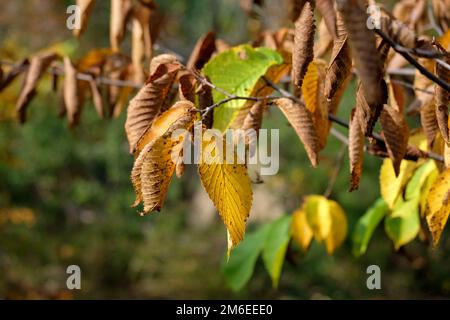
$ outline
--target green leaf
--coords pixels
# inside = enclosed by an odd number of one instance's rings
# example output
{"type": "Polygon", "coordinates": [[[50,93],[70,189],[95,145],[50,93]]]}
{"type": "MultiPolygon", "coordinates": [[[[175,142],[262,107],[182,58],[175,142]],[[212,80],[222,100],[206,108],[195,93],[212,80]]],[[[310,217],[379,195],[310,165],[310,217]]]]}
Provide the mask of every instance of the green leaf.
{"type": "Polygon", "coordinates": [[[270,224],[270,230],[265,243],[262,254],[264,265],[272,280],[273,287],[277,287],[285,256],[289,241],[291,237],[291,227],[292,215],[284,216],[276,220],[270,224]]]}
{"type": "Polygon", "coordinates": [[[389,211],[389,208],[386,202],[381,198],[372,205],[362,217],[358,220],[352,237],[353,247],[353,254],[357,257],[363,255],[366,251],[370,240],[375,230],[378,225],[389,211]]]}
{"type": "Polygon", "coordinates": [[[252,276],[257,259],[263,248],[267,237],[271,229],[271,224],[265,225],[255,232],[247,234],[244,240],[232,251],[228,262],[224,262],[222,269],[226,282],[233,291],[238,291],[242,289],[252,276]]]}
{"type": "Polygon", "coordinates": [[[428,160],[416,170],[408,184],[406,188],[405,197],[406,201],[414,199],[419,198],[421,193],[422,188],[427,180],[427,179],[432,172],[438,170],[434,160],[428,160]]]}
{"type": "MultiPolygon", "coordinates": [[[[249,45],[241,45],[230,49],[221,53],[210,60],[203,69],[203,73],[207,76],[213,84],[231,94],[247,97],[252,95],[261,77],[268,72],[270,67],[283,64],[283,57],[276,51],[264,47],[254,48],[249,45]]],[[[241,108],[243,108],[247,101],[243,100],[233,100],[222,105],[214,110],[214,122],[213,127],[224,132],[232,122],[241,108]]],[[[216,103],[226,98],[224,94],[214,89],[213,94],[213,100],[216,103]]]]}
{"type": "Polygon", "coordinates": [[[393,241],[396,251],[402,246],[413,240],[419,232],[420,228],[419,205],[419,198],[414,198],[405,202],[401,196],[395,204],[392,214],[385,219],[385,230],[390,239],[393,241]]]}

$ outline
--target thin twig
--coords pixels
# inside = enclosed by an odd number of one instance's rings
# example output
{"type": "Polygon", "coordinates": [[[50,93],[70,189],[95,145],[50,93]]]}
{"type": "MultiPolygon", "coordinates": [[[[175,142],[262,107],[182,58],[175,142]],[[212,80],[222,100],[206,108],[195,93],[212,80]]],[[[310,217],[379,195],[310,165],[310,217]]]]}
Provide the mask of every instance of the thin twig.
{"type": "Polygon", "coordinates": [[[391,82],[394,83],[401,85],[408,88],[413,89],[413,90],[422,92],[430,95],[434,95],[434,92],[426,89],[416,87],[412,84],[405,81],[394,79],[390,79],[391,82]]]}
{"type": "Polygon", "coordinates": [[[329,181],[326,189],[323,195],[326,199],[330,197],[334,187],[336,181],[342,166],[345,153],[347,149],[346,145],[344,144],[343,143],[336,159],[334,169],[329,179],[329,181]]]}

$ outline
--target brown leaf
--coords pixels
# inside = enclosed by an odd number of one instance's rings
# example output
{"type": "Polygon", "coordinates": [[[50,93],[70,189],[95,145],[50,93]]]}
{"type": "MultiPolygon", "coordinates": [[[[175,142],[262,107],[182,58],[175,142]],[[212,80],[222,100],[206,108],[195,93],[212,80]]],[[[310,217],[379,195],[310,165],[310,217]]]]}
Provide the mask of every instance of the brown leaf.
{"type": "Polygon", "coordinates": [[[319,11],[326,25],[329,32],[332,36],[334,39],[336,36],[336,11],[334,8],[334,1],[330,0],[316,0],[316,4],[319,11]]]}
{"type": "Polygon", "coordinates": [[[143,67],[145,55],[145,46],[144,31],[141,24],[137,18],[133,17],[132,22],[132,43],[131,56],[133,68],[133,78],[135,83],[143,83],[145,78],[145,72],[143,67]]]}
{"type": "MultiPolygon", "coordinates": [[[[36,89],[38,82],[46,71],[52,62],[58,58],[57,54],[53,52],[46,52],[37,55],[31,58],[29,67],[26,72],[24,82],[21,90],[20,95],[16,104],[16,110],[18,114],[19,122],[24,123],[26,119],[26,110],[28,105],[37,92],[36,89]]],[[[7,82],[6,78],[4,82],[7,82]]]]}
{"type": "Polygon", "coordinates": [[[265,100],[261,100],[254,103],[246,117],[244,121],[243,125],[241,129],[245,131],[246,130],[252,129],[258,132],[261,128],[264,111],[266,107],[267,102],[265,100]]]}
{"type": "Polygon", "coordinates": [[[80,27],[79,29],[75,28],[73,31],[73,33],[78,39],[84,31],[85,31],[90,14],[95,3],[95,0],[76,0],[76,4],[79,8],[80,12],[80,27]]]}
{"type": "Polygon", "coordinates": [[[132,0],[111,0],[111,5],[110,28],[110,41],[112,50],[116,52],[120,50],[120,43],[122,42],[125,32],[127,21],[132,8],[132,0]]]}
{"type": "Polygon", "coordinates": [[[409,129],[402,113],[388,105],[385,105],[381,113],[381,124],[386,145],[389,156],[391,158],[396,176],[399,174],[401,162],[405,156],[407,150],[409,135],[409,129]]]}
{"type": "Polygon", "coordinates": [[[362,172],[364,153],[365,138],[357,117],[356,116],[356,109],[352,109],[349,126],[349,154],[350,170],[351,178],[350,187],[349,191],[351,192],[358,189],[362,172]]]}
{"type": "Polygon", "coordinates": [[[301,13],[306,0],[289,0],[289,6],[288,8],[289,16],[292,22],[295,22],[299,17],[301,13]]]}
{"type": "MultiPolygon", "coordinates": [[[[448,105],[450,101],[450,93],[439,85],[435,85],[435,96],[436,114],[439,128],[444,139],[447,144],[450,144],[449,130],[448,125],[448,105]]],[[[437,62],[435,68],[435,73],[437,77],[450,84],[450,70],[449,70],[437,62]]],[[[448,54],[442,59],[448,64],[450,64],[450,54],[448,54]]],[[[443,48],[438,45],[437,46],[440,52],[446,52],[443,48]]]]}
{"type": "Polygon", "coordinates": [[[368,17],[365,6],[365,1],[361,0],[337,0],[338,9],[342,14],[348,33],[348,38],[357,71],[363,87],[365,99],[371,108],[381,109],[386,101],[386,93],[383,87],[382,81],[383,81],[382,63],[379,56],[373,31],[367,28],[368,17]]]}
{"type": "Polygon", "coordinates": [[[151,125],[153,120],[159,112],[170,90],[178,72],[180,66],[176,61],[175,57],[168,55],[163,55],[153,58],[150,69],[152,74],[146,84],[130,102],[127,112],[127,119],[125,125],[127,135],[130,147],[130,152],[133,153],[137,143],[144,133],[151,125]]]}
{"type": "MultiPolygon", "coordinates": [[[[434,102],[433,95],[424,94],[421,99],[420,114],[421,124],[428,142],[428,147],[431,148],[436,137],[436,135],[439,129],[437,120],[435,103],[434,102]]],[[[431,86],[428,88],[430,89],[433,87],[431,86]]]]}
{"type": "Polygon", "coordinates": [[[196,93],[196,78],[188,71],[184,71],[179,77],[179,96],[181,100],[187,100],[193,102],[191,103],[195,103],[196,93]]]}
{"type": "MultiPolygon", "coordinates": [[[[360,82],[358,85],[356,99],[356,107],[357,109],[356,114],[358,118],[363,131],[366,136],[370,136],[373,130],[375,124],[380,115],[384,105],[374,104],[376,105],[369,105],[365,97],[365,92],[360,82]]],[[[386,93],[387,89],[385,86],[384,90],[386,93]]],[[[383,79],[382,81],[384,85],[386,85],[383,79]]]]}
{"type": "Polygon", "coordinates": [[[310,160],[313,166],[317,166],[318,160],[319,141],[313,121],[313,116],[309,110],[302,104],[293,102],[292,100],[285,98],[274,100],[296,132],[303,144],[310,160]]]}
{"type": "Polygon", "coordinates": [[[337,12],[336,21],[336,37],[334,40],[332,54],[326,76],[324,94],[328,100],[332,100],[336,93],[343,88],[351,74],[352,70],[352,62],[349,48],[347,42],[347,33],[342,16],[339,12],[337,12]]]}
{"type": "Polygon", "coordinates": [[[406,25],[392,17],[389,13],[384,10],[381,10],[380,23],[381,30],[397,43],[405,47],[410,48],[416,48],[418,40],[415,31],[406,25]]]}
{"type": "MultiPolygon", "coordinates": [[[[198,98],[199,108],[200,110],[204,110],[213,105],[212,88],[209,86],[205,84],[200,84],[197,90],[198,94],[198,98]]],[[[213,122],[213,114],[215,114],[211,111],[206,114],[206,115],[202,121],[202,122],[206,129],[208,129],[212,128],[213,122]]],[[[207,80],[209,81],[208,77],[207,80]]]]}
{"type": "Polygon", "coordinates": [[[304,77],[307,71],[308,66],[314,57],[314,50],[313,52],[314,45],[315,25],[314,14],[315,0],[307,0],[304,5],[300,15],[295,23],[294,51],[292,57],[293,79],[295,85],[299,88],[301,88],[304,77]]]}
{"type": "Polygon", "coordinates": [[[186,65],[188,69],[194,69],[201,70],[203,67],[209,60],[213,54],[216,50],[216,37],[214,32],[209,32],[201,37],[197,42],[192,52],[186,65]]]}
{"type": "Polygon", "coordinates": [[[6,73],[3,72],[3,76],[0,80],[0,92],[1,92],[19,75],[25,70],[26,70],[29,64],[29,63],[28,59],[25,59],[15,65],[6,73]]]}
{"type": "Polygon", "coordinates": [[[150,60],[153,55],[153,42],[155,41],[156,33],[156,27],[154,23],[155,20],[158,20],[154,13],[156,8],[156,4],[152,1],[141,1],[136,4],[133,9],[133,18],[137,20],[141,27],[142,33],[142,37],[144,48],[145,57],[150,60]]]}
{"type": "Polygon", "coordinates": [[[315,58],[320,58],[322,57],[329,51],[333,44],[333,39],[328,30],[325,24],[325,23],[324,19],[322,19],[319,24],[318,31],[318,41],[315,42],[314,49],[314,54],[315,58]]]}
{"type": "Polygon", "coordinates": [[[447,31],[450,27],[450,0],[432,0],[433,10],[433,11],[440,26],[442,30],[447,31]]]}
{"type": "Polygon", "coordinates": [[[145,146],[139,154],[135,161],[131,176],[136,195],[136,200],[132,206],[137,206],[142,200],[144,203],[144,214],[149,213],[155,210],[159,211],[164,203],[170,181],[181,153],[179,147],[183,142],[184,136],[182,135],[172,140],[172,134],[178,129],[184,129],[188,130],[193,124],[195,117],[194,106],[191,102],[185,101],[180,101],[156,119],[148,133],[145,146]]]}
{"type": "Polygon", "coordinates": [[[99,117],[102,119],[104,118],[104,107],[102,95],[100,91],[100,87],[96,81],[94,77],[93,79],[89,81],[93,102],[94,106],[99,117]]]}
{"type": "Polygon", "coordinates": [[[70,127],[76,126],[79,122],[81,114],[82,108],[82,98],[79,90],[78,81],[77,77],[78,73],[76,69],[71,62],[69,57],[64,57],[64,85],[63,89],[64,101],[66,108],[68,121],[70,127]]]}

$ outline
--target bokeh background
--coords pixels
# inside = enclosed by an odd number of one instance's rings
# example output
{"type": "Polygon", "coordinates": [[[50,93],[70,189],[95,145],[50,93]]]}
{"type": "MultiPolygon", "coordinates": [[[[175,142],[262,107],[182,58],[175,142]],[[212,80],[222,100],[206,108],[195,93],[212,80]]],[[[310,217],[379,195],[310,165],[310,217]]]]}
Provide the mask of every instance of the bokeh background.
{"type": "MultiPolygon", "coordinates": [[[[20,87],[20,80],[0,94],[0,298],[14,299],[173,298],[216,298],[355,299],[444,298],[450,295],[450,238],[444,233],[440,249],[433,251],[417,240],[396,253],[382,226],[375,233],[366,255],[357,259],[352,256],[350,239],[332,256],[328,256],[324,248],[314,243],[306,256],[294,251],[294,259],[285,263],[278,288],[274,290],[261,262],[257,264],[254,276],[243,290],[236,293],[227,288],[221,269],[226,249],[226,231],[196,176],[195,167],[188,167],[184,177],[172,181],[166,205],[162,212],[142,218],[130,205],[134,197],[129,177],[133,159],[129,154],[124,130],[125,112],[115,119],[99,120],[92,105],[86,105],[80,127],[69,130],[65,121],[57,117],[59,96],[51,91],[51,78],[46,76],[39,86],[39,93],[29,107],[28,122],[21,126],[15,119],[14,106],[20,87]],[[82,270],[82,291],[66,290],[66,266],[78,264],[82,270]],[[382,272],[382,290],[371,291],[366,288],[366,267],[372,264],[380,265],[382,272]]],[[[41,49],[55,46],[75,57],[81,57],[92,48],[109,47],[109,1],[97,1],[87,32],[78,43],[65,27],[66,8],[73,1],[51,0],[2,1],[0,13],[0,60],[18,61],[41,49]]],[[[286,15],[286,1],[266,0],[267,6],[259,20],[250,18],[243,13],[237,0],[157,0],[162,20],[158,45],[188,56],[199,36],[212,29],[232,45],[253,40],[258,27],[273,28],[290,25],[286,15]]],[[[332,137],[321,156],[321,165],[316,169],[311,168],[298,138],[279,112],[272,110],[264,122],[264,127],[280,129],[280,171],[278,175],[264,178],[264,183],[254,186],[255,197],[249,229],[296,210],[306,194],[323,194],[335,169],[341,143],[332,137]]],[[[331,195],[346,211],[351,232],[357,218],[379,197],[378,174],[381,160],[367,155],[361,187],[356,193],[348,193],[348,161],[346,156],[331,195]]],[[[346,119],[354,103],[354,83],[348,89],[340,109],[340,116],[346,119]]]]}

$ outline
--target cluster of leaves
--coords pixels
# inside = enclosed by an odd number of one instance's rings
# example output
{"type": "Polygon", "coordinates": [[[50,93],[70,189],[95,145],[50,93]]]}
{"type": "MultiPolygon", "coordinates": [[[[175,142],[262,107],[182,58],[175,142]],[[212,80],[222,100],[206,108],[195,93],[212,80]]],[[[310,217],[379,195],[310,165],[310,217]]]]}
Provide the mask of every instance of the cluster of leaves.
{"type": "MultiPolygon", "coordinates": [[[[151,23],[155,8],[152,0],[111,0],[111,48],[104,52],[95,51],[74,65],[68,57],[64,57],[63,109],[72,125],[78,122],[87,81],[95,105],[100,115],[104,112],[103,99],[99,87],[103,76],[116,81],[106,85],[110,114],[116,114],[130,92],[130,88],[118,88],[117,82],[131,80],[134,85],[145,82],[128,106],[125,129],[135,162],[132,172],[132,180],[136,195],[135,205],[144,202],[144,214],[162,209],[172,175],[183,175],[182,146],[190,141],[184,135],[174,142],[170,136],[178,129],[192,130],[200,114],[204,129],[215,128],[225,133],[227,129],[259,129],[268,106],[277,105],[299,137],[313,166],[318,166],[321,151],[326,146],[333,118],[349,81],[357,74],[356,104],[350,115],[348,140],[350,164],[350,191],[357,190],[361,178],[365,149],[378,156],[388,158],[381,170],[382,194],[386,205],[380,202],[362,218],[357,230],[355,252],[364,252],[373,229],[385,217],[386,230],[397,248],[415,238],[420,229],[419,212],[425,217],[436,245],[449,214],[446,166],[450,163],[450,138],[448,116],[450,69],[449,1],[431,1],[433,21],[429,21],[425,1],[399,1],[392,14],[382,8],[376,30],[368,28],[367,6],[375,1],[357,0],[293,0],[290,15],[294,27],[262,32],[253,45],[243,45],[232,48],[209,32],[199,40],[186,64],[173,54],[162,54],[151,59],[154,28],[151,23]],[[426,148],[412,141],[406,113],[420,113],[421,126],[426,138],[426,148]],[[409,63],[417,68],[409,97],[392,70],[404,67],[409,63]],[[120,53],[120,44],[124,36],[127,24],[132,25],[132,58],[120,53]],[[424,20],[444,33],[437,41],[425,33],[424,20]],[[445,163],[433,166],[432,160],[424,164],[418,159],[431,157],[445,163]],[[283,78],[293,93],[276,86],[283,78]],[[408,98],[414,98],[413,108],[405,108],[408,98]],[[315,19],[318,12],[322,18],[317,28],[315,19]],[[431,174],[438,176],[434,182],[428,182],[431,174]],[[151,61],[147,73],[144,59],[151,61]],[[375,132],[379,121],[381,134],[375,132]]],[[[252,188],[245,164],[227,164],[221,150],[210,153],[214,142],[203,142],[198,171],[203,185],[227,227],[229,251],[244,238],[245,226],[252,203],[252,188]]],[[[313,236],[319,241],[324,241],[330,254],[343,241],[347,228],[345,216],[336,204],[320,197],[310,197],[292,221],[299,234],[293,237],[306,250],[313,236]]],[[[4,88],[21,71],[26,70],[24,85],[17,103],[18,118],[24,121],[26,108],[35,93],[38,81],[60,56],[53,52],[43,52],[11,69],[0,85],[4,88]]],[[[94,0],[79,0],[82,11],[82,28],[75,33],[78,37],[85,29],[94,0]]],[[[265,251],[262,242],[252,255],[254,261],[262,249],[265,261],[272,260],[271,255],[284,256],[283,250],[265,251]]],[[[243,7],[250,13],[264,1],[243,1],[243,7]]],[[[269,268],[275,283],[281,269],[278,261],[275,269],[269,268]]],[[[280,248],[285,246],[291,236],[284,236],[280,248]]]]}
{"type": "Polygon", "coordinates": [[[305,198],[302,207],[290,215],[285,215],[270,223],[266,224],[248,235],[241,245],[237,247],[229,261],[223,265],[223,272],[230,287],[236,291],[241,290],[251,277],[259,255],[261,255],[265,267],[272,280],[273,287],[277,286],[290,242],[294,243],[306,254],[313,238],[319,243],[324,243],[329,254],[333,253],[343,242],[347,233],[347,221],[345,213],[338,203],[323,196],[317,195],[312,195],[305,198]]]}

